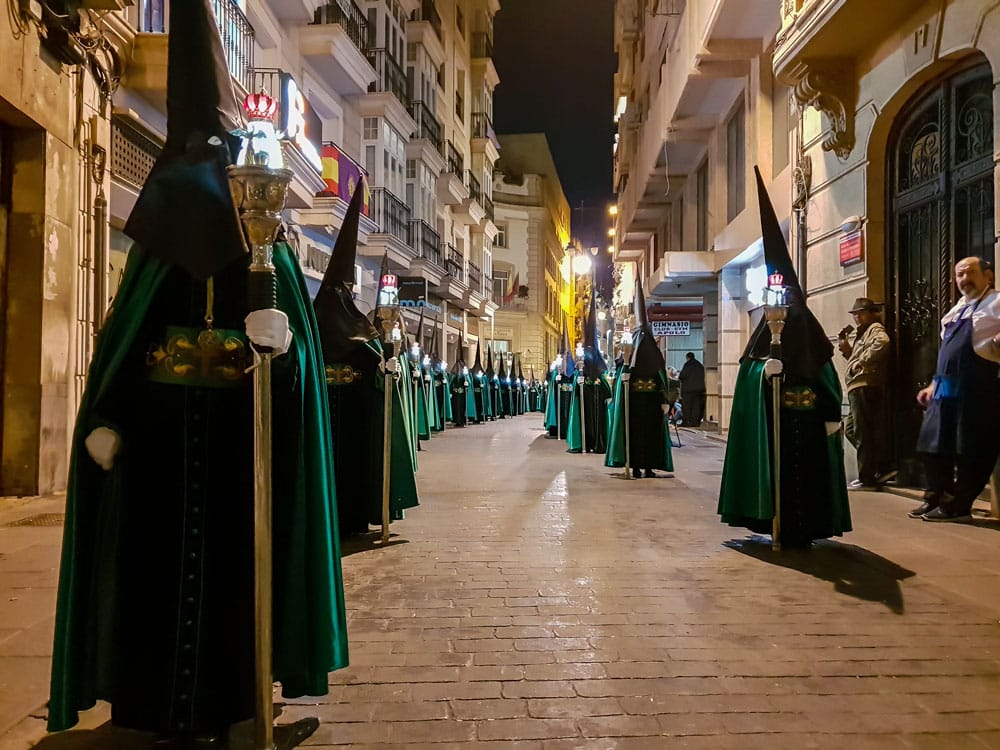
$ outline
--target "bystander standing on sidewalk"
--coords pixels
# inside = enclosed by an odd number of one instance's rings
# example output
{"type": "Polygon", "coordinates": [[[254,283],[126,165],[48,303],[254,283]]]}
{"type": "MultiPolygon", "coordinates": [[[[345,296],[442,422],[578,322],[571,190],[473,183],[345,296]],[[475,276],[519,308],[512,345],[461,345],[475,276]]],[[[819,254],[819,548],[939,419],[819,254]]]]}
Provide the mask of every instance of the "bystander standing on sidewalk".
{"type": "Polygon", "coordinates": [[[888,446],[885,404],[885,387],[889,362],[890,340],[883,325],[878,319],[880,305],[865,297],[857,298],[849,311],[857,327],[853,345],[847,338],[849,329],[845,329],[839,337],[838,348],[847,361],[845,382],[850,410],[845,421],[845,435],[857,451],[858,478],[849,483],[849,489],[860,489],[886,483],[895,478],[897,472],[891,468],[888,446]]]}

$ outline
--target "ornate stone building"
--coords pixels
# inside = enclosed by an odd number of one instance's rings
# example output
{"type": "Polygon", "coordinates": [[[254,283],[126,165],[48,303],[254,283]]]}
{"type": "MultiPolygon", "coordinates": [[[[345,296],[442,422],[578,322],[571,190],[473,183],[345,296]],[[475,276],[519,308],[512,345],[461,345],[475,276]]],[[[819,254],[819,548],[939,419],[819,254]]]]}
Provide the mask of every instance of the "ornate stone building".
{"type": "Polygon", "coordinates": [[[616,90],[619,133],[614,167],[619,209],[616,260],[636,262],[650,297],[666,302],[700,300],[705,318],[705,361],[722,428],[726,427],[738,358],[760,312],[763,275],[752,167],[758,164],[788,231],[790,248],[812,308],[832,339],[850,320],[847,310],[858,295],[886,302],[886,323],[894,342],[891,440],[906,480],[917,481],[913,447],[920,416],[913,395],[931,376],[937,349],[937,320],[955,297],[951,268],[957,259],[972,253],[993,259],[996,236],[995,70],[1000,62],[1000,12],[987,0],[852,2],[844,0],[710,0],[618,0],[615,34],[619,57],[616,90]]]}

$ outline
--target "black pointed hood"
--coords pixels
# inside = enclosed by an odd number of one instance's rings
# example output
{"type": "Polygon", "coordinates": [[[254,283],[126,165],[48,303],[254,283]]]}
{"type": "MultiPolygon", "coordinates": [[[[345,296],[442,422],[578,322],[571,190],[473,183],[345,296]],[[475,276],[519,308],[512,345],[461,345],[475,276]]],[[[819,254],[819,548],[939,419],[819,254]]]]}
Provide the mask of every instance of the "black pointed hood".
{"type": "Polygon", "coordinates": [[[361,193],[363,186],[359,184],[352,199],[336,242],[320,288],[313,302],[325,362],[330,363],[340,362],[350,353],[366,343],[379,337],[379,332],[368,318],[357,307],[353,298],[354,266],[357,244],[358,223],[361,193]]]}
{"type": "Polygon", "coordinates": [[[452,375],[462,375],[465,365],[463,358],[458,358],[452,367],[450,371],[452,375]]]}
{"type": "Polygon", "coordinates": [[[530,383],[534,384],[537,382],[535,376],[533,369],[533,365],[529,365],[530,377],[530,383]]]}
{"type": "Polygon", "coordinates": [[[520,356],[517,361],[518,367],[518,377],[523,383],[525,379],[524,379],[522,363],[520,356]]]}
{"type": "Polygon", "coordinates": [[[487,353],[487,363],[486,367],[484,371],[488,378],[492,379],[495,375],[493,367],[492,349],[491,346],[488,346],[487,353]]]}
{"type": "Polygon", "coordinates": [[[502,353],[499,358],[499,365],[498,369],[497,374],[501,382],[505,382],[507,377],[505,365],[505,358],[502,353]]]}
{"type": "Polygon", "coordinates": [[[473,374],[477,374],[485,371],[484,370],[481,360],[481,345],[480,341],[477,341],[475,358],[473,366],[471,370],[473,374]]]}
{"type": "Polygon", "coordinates": [[[648,315],[642,282],[637,278],[634,300],[634,329],[636,330],[645,327],[649,327],[648,315]]]}
{"type": "Polygon", "coordinates": [[[600,350],[597,328],[596,296],[592,290],[588,309],[584,319],[584,374],[589,379],[595,379],[607,371],[607,364],[600,350]]]}
{"type": "MultiPolygon", "coordinates": [[[[786,243],[759,170],[755,167],[761,221],[762,239],[768,276],[775,273],[781,274],[786,288],[787,319],[782,335],[782,357],[785,373],[790,376],[814,377],[825,363],[830,361],[833,355],[833,347],[818,321],[805,304],[805,298],[793,266],[786,243]]],[[[771,333],[763,318],[750,338],[741,358],[766,359],[770,356],[771,333]]]]}
{"type": "Polygon", "coordinates": [[[383,256],[381,263],[376,289],[375,307],[372,309],[371,318],[372,322],[382,339],[385,339],[382,321],[379,312],[381,305],[383,287],[382,280],[389,272],[389,265],[387,251],[383,256]]]}
{"type": "Polygon", "coordinates": [[[196,279],[208,278],[248,251],[230,190],[226,167],[234,161],[238,146],[228,133],[242,121],[210,0],[187,0],[169,4],[167,95],[167,137],[164,147],[154,164],[123,230],[149,255],[179,266],[196,279]]]}

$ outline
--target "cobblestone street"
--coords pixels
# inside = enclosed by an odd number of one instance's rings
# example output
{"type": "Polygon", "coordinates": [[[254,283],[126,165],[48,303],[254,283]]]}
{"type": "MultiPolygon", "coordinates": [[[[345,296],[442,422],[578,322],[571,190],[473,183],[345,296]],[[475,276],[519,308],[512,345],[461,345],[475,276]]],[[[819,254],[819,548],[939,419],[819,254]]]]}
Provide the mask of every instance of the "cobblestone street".
{"type": "MultiPolygon", "coordinates": [[[[1000,559],[995,526],[981,521],[971,525],[927,524],[904,516],[915,501],[889,494],[852,493],[856,531],[840,542],[822,542],[809,552],[773,553],[767,543],[719,524],[714,514],[724,444],[683,430],[684,447],[675,450],[676,477],[625,482],[596,457],[564,454],[561,443],[546,440],[534,416],[448,431],[420,452],[421,506],[394,527],[394,545],[382,550],[355,541],[346,546],[344,565],[350,628],[351,668],[332,674],[329,696],[284,704],[279,723],[314,715],[323,722],[307,746],[560,750],[567,748],[1000,748],[1000,559]]],[[[0,655],[4,750],[30,747],[42,737],[58,528],[5,526],[0,655]]],[[[112,747],[105,709],[97,708],[81,730],[41,740],[38,749],[112,747]]],[[[4,508],[6,522],[29,507],[21,500],[4,508]]]]}

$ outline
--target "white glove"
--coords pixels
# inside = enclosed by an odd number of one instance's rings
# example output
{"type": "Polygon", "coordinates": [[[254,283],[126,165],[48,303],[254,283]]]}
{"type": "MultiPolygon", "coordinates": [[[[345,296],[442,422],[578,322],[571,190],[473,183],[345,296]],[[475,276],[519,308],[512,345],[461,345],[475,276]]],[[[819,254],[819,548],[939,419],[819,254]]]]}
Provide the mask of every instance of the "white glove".
{"type": "Polygon", "coordinates": [[[774,377],[781,374],[783,371],[783,365],[782,361],[774,358],[770,358],[765,361],[764,370],[766,376],[770,377],[774,377]]]}
{"type": "Polygon", "coordinates": [[[835,434],[840,430],[841,426],[841,422],[824,422],[827,436],[831,436],[835,434]]]}
{"type": "Polygon", "coordinates": [[[247,336],[253,345],[270,349],[273,356],[279,356],[288,351],[292,340],[292,333],[289,327],[288,318],[283,311],[275,309],[263,309],[251,312],[245,319],[246,331],[247,336]]]}
{"type": "Polygon", "coordinates": [[[664,415],[668,415],[670,410],[670,408],[669,404],[661,404],[661,410],[664,415]]]}
{"type": "Polygon", "coordinates": [[[85,438],[84,444],[91,458],[102,468],[107,471],[112,468],[114,458],[121,446],[121,439],[117,432],[107,427],[97,427],[85,438]]]}
{"type": "Polygon", "coordinates": [[[388,359],[385,363],[385,370],[391,373],[396,373],[398,369],[398,359],[395,357],[393,357],[388,359]]]}

